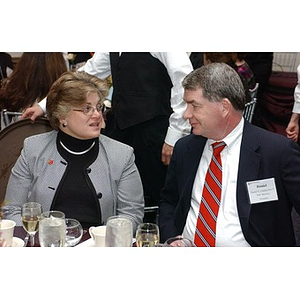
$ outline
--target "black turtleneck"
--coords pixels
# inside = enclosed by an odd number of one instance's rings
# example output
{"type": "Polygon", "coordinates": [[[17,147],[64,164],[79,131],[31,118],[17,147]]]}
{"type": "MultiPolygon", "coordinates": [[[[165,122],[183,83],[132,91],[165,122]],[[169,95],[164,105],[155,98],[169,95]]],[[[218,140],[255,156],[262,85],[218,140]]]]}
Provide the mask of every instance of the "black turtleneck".
{"type": "Polygon", "coordinates": [[[97,138],[85,140],[81,140],[70,136],[59,130],[56,143],[58,150],[61,156],[66,160],[67,164],[66,170],[62,178],[55,195],[50,210],[56,210],[63,211],[67,218],[74,218],[78,220],[84,228],[88,228],[91,226],[97,226],[102,224],[101,215],[101,210],[98,197],[94,187],[88,175],[90,170],[89,167],[96,159],[99,151],[99,139],[97,138]],[[68,150],[78,153],[83,152],[82,154],[78,155],[70,153],[68,150]]]}

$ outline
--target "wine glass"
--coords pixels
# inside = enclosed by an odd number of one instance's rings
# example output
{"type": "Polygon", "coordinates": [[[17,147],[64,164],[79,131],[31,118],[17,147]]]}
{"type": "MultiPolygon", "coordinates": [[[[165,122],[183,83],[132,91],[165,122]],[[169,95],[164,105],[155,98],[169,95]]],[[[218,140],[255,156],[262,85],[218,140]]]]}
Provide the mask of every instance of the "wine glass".
{"type": "Polygon", "coordinates": [[[41,214],[40,222],[39,227],[39,239],[41,247],[64,247],[66,238],[66,231],[65,214],[60,211],[48,211],[41,214]]]}
{"type": "Polygon", "coordinates": [[[165,247],[193,247],[195,246],[194,243],[190,240],[181,236],[175,236],[177,237],[173,237],[166,240],[164,244],[165,247]]]}
{"type": "Polygon", "coordinates": [[[159,226],[153,223],[143,223],[138,226],[136,233],[136,243],[137,247],[154,247],[158,245],[160,239],[159,232],[159,226]]]}
{"type": "Polygon", "coordinates": [[[78,244],[80,241],[83,235],[83,230],[82,226],[78,220],[69,218],[67,218],[65,219],[66,227],[66,246],[68,247],[72,247],[78,244]]]}
{"type": "Polygon", "coordinates": [[[42,212],[41,204],[40,204],[36,202],[28,202],[22,205],[21,214],[21,218],[24,230],[25,229],[26,230],[30,237],[30,246],[34,247],[35,241],[35,235],[39,228],[39,222],[40,216],[42,212]]]}

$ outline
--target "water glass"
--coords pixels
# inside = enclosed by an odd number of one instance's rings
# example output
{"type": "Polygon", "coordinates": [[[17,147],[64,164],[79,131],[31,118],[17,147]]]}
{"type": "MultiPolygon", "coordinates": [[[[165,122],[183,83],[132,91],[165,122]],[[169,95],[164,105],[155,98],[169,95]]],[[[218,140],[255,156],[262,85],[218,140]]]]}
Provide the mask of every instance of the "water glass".
{"type": "Polygon", "coordinates": [[[80,241],[83,235],[83,230],[82,226],[79,221],[75,219],[67,218],[66,220],[65,218],[66,228],[66,246],[68,247],[72,247],[78,244],[80,241]]]}
{"type": "Polygon", "coordinates": [[[65,214],[60,211],[49,211],[41,214],[39,226],[39,241],[41,247],[64,247],[66,238],[66,231],[65,214]]]}
{"type": "Polygon", "coordinates": [[[121,216],[114,216],[107,219],[106,229],[105,246],[108,247],[131,247],[132,245],[133,233],[133,228],[131,220],[125,217],[121,216]]]}

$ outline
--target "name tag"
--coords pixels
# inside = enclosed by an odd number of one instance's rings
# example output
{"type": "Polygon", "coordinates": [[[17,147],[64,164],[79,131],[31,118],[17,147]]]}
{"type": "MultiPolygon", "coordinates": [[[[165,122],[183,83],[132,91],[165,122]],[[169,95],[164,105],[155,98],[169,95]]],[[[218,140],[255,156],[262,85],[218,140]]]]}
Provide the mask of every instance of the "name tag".
{"type": "Polygon", "coordinates": [[[277,201],[278,197],[274,178],[271,178],[267,179],[252,181],[245,183],[247,184],[248,194],[250,199],[250,203],[253,204],[266,202],[273,201],[277,201]]]}

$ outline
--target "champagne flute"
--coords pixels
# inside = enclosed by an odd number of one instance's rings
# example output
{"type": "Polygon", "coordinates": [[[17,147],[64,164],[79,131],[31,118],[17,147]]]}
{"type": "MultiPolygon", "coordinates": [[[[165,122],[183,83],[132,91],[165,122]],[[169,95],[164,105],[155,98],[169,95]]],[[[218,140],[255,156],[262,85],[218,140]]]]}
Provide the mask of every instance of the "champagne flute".
{"type": "Polygon", "coordinates": [[[159,234],[159,226],[153,223],[143,223],[138,226],[138,228],[136,234],[136,243],[137,247],[155,247],[158,245],[160,237],[159,234]]]}
{"type": "Polygon", "coordinates": [[[33,247],[35,243],[35,235],[39,228],[39,222],[40,216],[42,212],[42,209],[40,204],[36,202],[28,202],[22,205],[21,216],[23,227],[26,230],[30,237],[30,246],[33,247]]]}
{"type": "Polygon", "coordinates": [[[78,220],[69,218],[67,218],[65,219],[66,227],[66,246],[68,247],[72,247],[78,244],[80,241],[83,235],[83,230],[82,226],[78,220]]]}

